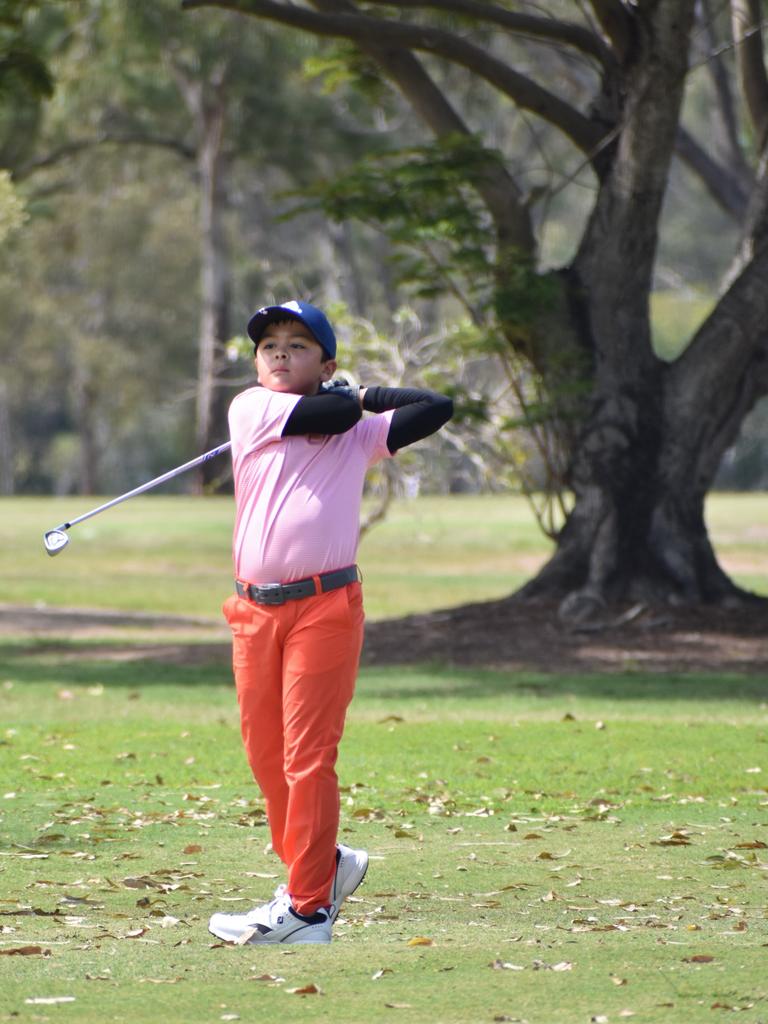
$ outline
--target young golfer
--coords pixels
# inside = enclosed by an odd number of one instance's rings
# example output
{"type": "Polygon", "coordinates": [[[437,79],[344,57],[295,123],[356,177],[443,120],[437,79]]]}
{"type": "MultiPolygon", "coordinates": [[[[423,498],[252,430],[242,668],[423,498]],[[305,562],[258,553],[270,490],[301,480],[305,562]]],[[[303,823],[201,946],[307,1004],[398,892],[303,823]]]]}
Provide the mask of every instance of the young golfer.
{"type": "Polygon", "coordinates": [[[451,399],[418,389],[378,387],[356,388],[332,381],[337,366],[335,333],[324,314],[312,304],[292,301],[258,310],[248,323],[259,385],[236,395],[229,412],[236,505],[234,536],[235,592],[223,605],[233,636],[233,663],[244,745],[251,768],[265,799],[273,849],[287,867],[287,884],[279,885],[271,901],[244,914],[214,913],[208,927],[218,938],[243,943],[327,943],[342,903],[362,882],[368,865],[368,853],[337,844],[339,795],[335,764],[347,708],[353,694],[363,636],[363,611],[360,578],[356,564],[363,479],[369,467],[440,428],[452,415],[451,399]]]}

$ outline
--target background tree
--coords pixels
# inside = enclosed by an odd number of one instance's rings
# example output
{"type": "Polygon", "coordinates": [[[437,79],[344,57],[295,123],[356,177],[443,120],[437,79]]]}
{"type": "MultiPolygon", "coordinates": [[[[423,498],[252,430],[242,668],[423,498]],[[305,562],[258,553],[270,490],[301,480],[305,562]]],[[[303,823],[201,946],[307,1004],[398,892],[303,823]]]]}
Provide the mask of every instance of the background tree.
{"type": "Polygon", "coordinates": [[[290,37],[280,29],[261,30],[255,23],[221,15],[217,31],[180,13],[175,2],[141,5],[85,0],[63,4],[44,34],[55,50],[50,59],[59,89],[14,159],[12,199],[4,207],[8,224],[28,210],[28,227],[0,251],[0,350],[7,401],[0,419],[2,481],[6,489],[92,492],[125,487],[197,452],[221,437],[228,395],[252,377],[251,368],[227,360],[223,343],[261,301],[297,293],[348,298],[344,267],[348,232],[335,232],[330,252],[326,217],[314,213],[293,226],[279,222],[287,203],[275,194],[307,182],[320,165],[331,167],[333,151],[352,159],[361,152],[351,110],[342,124],[331,103],[320,95],[308,100],[300,66],[274,80],[274,66],[288,66],[290,37]],[[290,126],[305,119],[313,126],[321,145],[310,151],[290,126]]]}
{"type": "Polygon", "coordinates": [[[724,28],[718,13],[692,0],[641,0],[631,5],[615,0],[506,6],[474,0],[370,2],[314,0],[308,8],[267,0],[183,0],[184,8],[222,7],[350,43],[402,94],[442,146],[452,152],[453,200],[468,190],[476,200],[475,235],[485,229],[486,274],[469,285],[473,309],[492,310],[492,326],[544,381],[552,420],[563,427],[569,450],[568,482],[575,499],[552,559],[524,590],[525,596],[566,598],[563,609],[578,613],[614,599],[635,598],[692,602],[734,600],[742,596],[719,566],[707,535],[703,506],[724,451],[733,443],[745,414],[768,387],[768,310],[766,226],[766,114],[768,103],[759,0],[733,0],[730,7],[740,99],[736,101],[730,53],[710,49],[724,28]],[[668,183],[676,157],[697,174],[721,209],[740,223],[741,245],[723,293],[684,351],[671,363],[654,351],[649,309],[668,183]],[[502,138],[481,141],[460,108],[461,96],[440,83],[441,69],[447,62],[510,101],[510,124],[524,114],[558,132],[577,161],[571,179],[588,169],[595,195],[571,259],[553,270],[542,265],[536,191],[524,189],[515,159],[502,138]],[[688,126],[684,101],[687,81],[701,59],[719,64],[714,79],[718,149],[698,140],[688,126]],[[567,91],[538,76],[548,62],[536,56],[550,47],[566,54],[567,91]]]}

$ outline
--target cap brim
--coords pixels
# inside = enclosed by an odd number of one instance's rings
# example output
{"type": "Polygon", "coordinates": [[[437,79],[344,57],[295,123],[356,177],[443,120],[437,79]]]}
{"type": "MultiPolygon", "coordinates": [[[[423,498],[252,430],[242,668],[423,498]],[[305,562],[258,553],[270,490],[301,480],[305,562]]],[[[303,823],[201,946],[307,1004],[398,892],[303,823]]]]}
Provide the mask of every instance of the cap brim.
{"type": "Polygon", "coordinates": [[[261,338],[264,331],[269,324],[283,320],[297,320],[303,323],[311,330],[300,315],[289,310],[282,306],[271,306],[260,310],[252,316],[247,325],[247,332],[252,341],[257,344],[261,338]]]}

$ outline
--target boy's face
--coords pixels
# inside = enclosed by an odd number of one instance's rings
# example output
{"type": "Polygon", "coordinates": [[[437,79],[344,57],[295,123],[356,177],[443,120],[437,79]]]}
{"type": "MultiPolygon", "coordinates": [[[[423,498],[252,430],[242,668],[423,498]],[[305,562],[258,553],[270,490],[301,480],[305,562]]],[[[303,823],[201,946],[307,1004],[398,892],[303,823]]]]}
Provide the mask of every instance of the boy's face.
{"type": "Polygon", "coordinates": [[[323,349],[306,326],[297,320],[287,320],[268,325],[257,346],[255,360],[258,382],[266,388],[278,392],[305,395],[312,395],[317,393],[322,383],[331,379],[337,365],[335,360],[327,359],[323,349]]]}

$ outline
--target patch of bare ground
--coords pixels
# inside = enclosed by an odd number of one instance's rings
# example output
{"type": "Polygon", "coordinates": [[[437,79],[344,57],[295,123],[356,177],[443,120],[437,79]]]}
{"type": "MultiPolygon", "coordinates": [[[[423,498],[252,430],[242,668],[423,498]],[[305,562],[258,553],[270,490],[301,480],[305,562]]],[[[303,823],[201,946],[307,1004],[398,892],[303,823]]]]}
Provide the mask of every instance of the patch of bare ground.
{"type": "MultiPolygon", "coordinates": [[[[659,672],[684,671],[729,671],[768,674],[768,601],[732,610],[714,607],[652,609],[640,607],[607,611],[601,618],[570,627],[561,621],[554,605],[522,603],[509,598],[367,624],[363,665],[438,663],[460,666],[523,669],[567,673],[633,670],[659,672]]],[[[18,638],[53,638],[46,650],[61,657],[130,660],[148,659],[181,664],[197,664],[230,659],[228,631],[223,621],[136,613],[24,607],[0,605],[0,633],[18,638]],[[162,641],[151,638],[162,631],[162,641]]]]}
{"type": "Polygon", "coordinates": [[[768,672],[768,601],[735,610],[712,607],[652,609],[639,606],[606,612],[601,618],[569,626],[559,618],[556,605],[522,603],[511,598],[371,624],[368,628],[364,656],[365,664],[400,664],[424,662],[503,668],[524,668],[564,673],[634,670],[653,671],[708,671],[768,672]]]}

